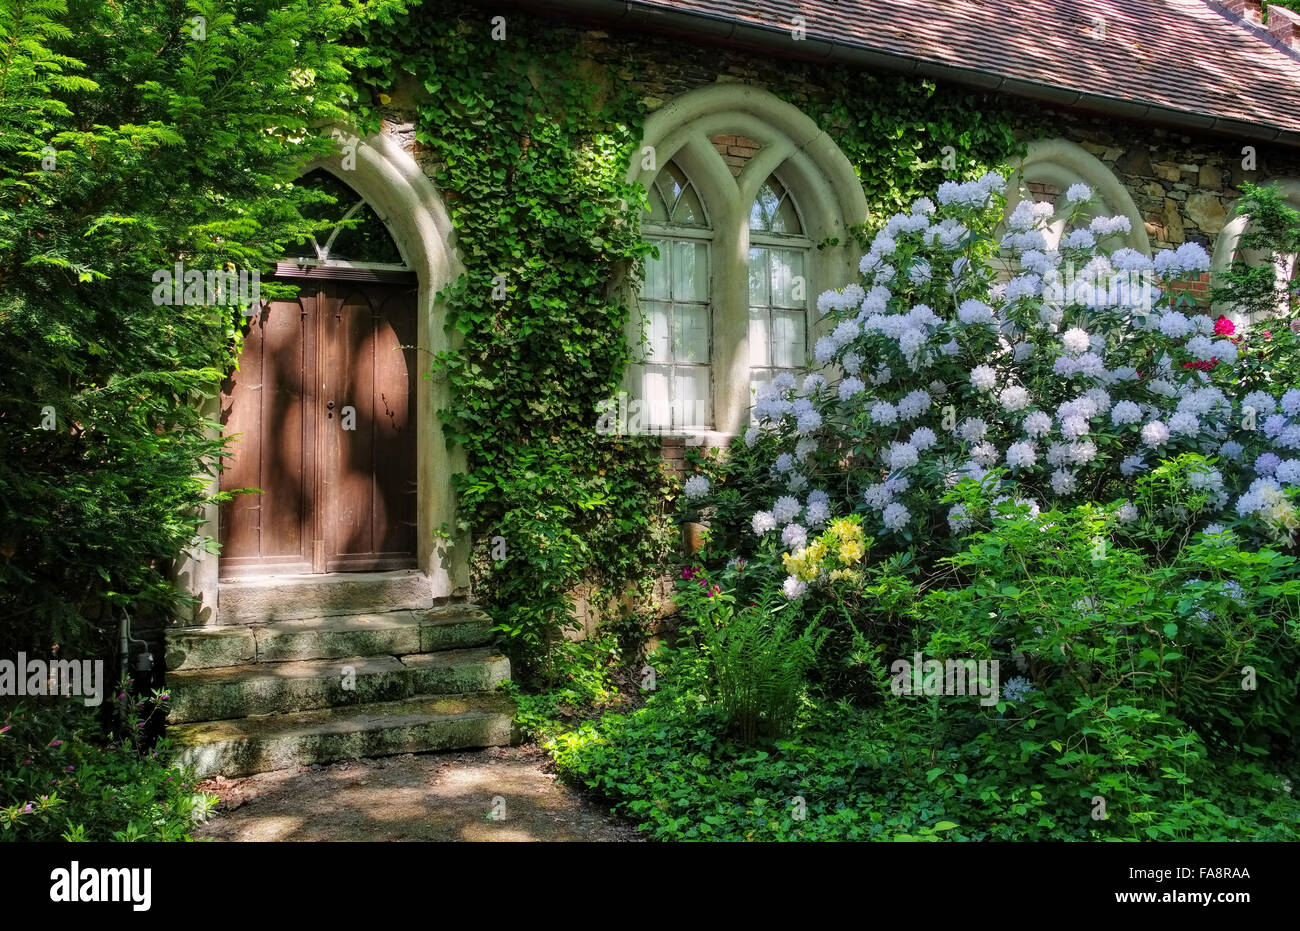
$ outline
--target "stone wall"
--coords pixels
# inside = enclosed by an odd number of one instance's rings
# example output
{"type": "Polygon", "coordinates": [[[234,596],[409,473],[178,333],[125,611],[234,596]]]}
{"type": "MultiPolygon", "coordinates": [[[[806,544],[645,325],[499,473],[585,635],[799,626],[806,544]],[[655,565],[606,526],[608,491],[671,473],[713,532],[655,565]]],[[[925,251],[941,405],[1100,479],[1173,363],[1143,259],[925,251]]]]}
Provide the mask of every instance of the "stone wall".
{"type": "Polygon", "coordinates": [[[1142,215],[1153,250],[1178,246],[1185,242],[1197,242],[1209,249],[1229,217],[1243,182],[1261,183],[1275,178],[1300,176],[1300,152],[1238,137],[1199,135],[1091,115],[1042,109],[1020,135],[1027,140],[1053,133],[1075,142],[1102,161],[1128,190],[1142,215]],[[1243,168],[1243,147],[1253,147],[1255,170],[1243,168]]]}

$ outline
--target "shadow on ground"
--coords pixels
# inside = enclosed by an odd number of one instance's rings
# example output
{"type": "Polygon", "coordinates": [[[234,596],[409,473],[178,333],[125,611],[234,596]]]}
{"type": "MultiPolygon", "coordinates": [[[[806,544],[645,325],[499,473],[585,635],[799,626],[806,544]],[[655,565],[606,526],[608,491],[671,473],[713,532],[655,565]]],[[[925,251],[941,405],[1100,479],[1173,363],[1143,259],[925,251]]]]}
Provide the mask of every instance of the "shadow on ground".
{"type": "Polygon", "coordinates": [[[534,747],[499,747],[480,751],[408,755],[273,772],[240,779],[217,779],[203,783],[202,789],[223,799],[217,813],[194,833],[196,838],[229,841],[640,841],[632,827],[558,781],[544,752],[534,747]],[[504,812],[504,818],[488,817],[494,812],[504,812]]]}

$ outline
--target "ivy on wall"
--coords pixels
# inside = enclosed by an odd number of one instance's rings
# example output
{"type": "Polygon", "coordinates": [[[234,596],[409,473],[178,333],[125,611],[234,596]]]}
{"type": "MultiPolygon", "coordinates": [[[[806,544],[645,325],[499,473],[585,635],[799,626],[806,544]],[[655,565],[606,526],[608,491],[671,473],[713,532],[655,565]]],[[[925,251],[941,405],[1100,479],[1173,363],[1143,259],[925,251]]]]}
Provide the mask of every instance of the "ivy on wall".
{"type": "Polygon", "coordinates": [[[474,534],[474,588],[523,661],[543,659],[570,616],[570,591],[591,580],[614,588],[639,579],[660,559],[667,534],[660,516],[671,488],[659,464],[657,444],[646,438],[616,438],[597,434],[597,404],[617,394],[628,354],[624,331],[629,311],[615,282],[638,276],[646,250],[637,223],[645,194],[622,180],[643,124],[640,105],[618,86],[583,67],[562,40],[544,28],[521,33],[513,16],[506,39],[492,40],[488,15],[466,8],[452,16],[441,9],[416,12],[367,36],[376,58],[366,79],[377,92],[390,90],[405,72],[420,82],[417,139],[438,161],[436,180],[451,214],[465,273],[441,295],[462,346],[435,359],[432,374],[449,382],[451,405],[440,413],[447,439],[464,447],[469,469],[455,478],[460,518],[474,534]]]}
{"type": "Polygon", "coordinates": [[[787,87],[774,89],[777,94],[801,108],[827,132],[857,170],[876,227],[923,195],[936,191],[943,181],[968,179],[1004,165],[1014,155],[1023,154],[1023,144],[1017,141],[1018,120],[1002,98],[935,84],[931,81],[820,65],[822,78],[834,92],[825,99],[803,99],[787,87]]]}
{"type": "MultiPolygon", "coordinates": [[[[640,141],[645,109],[626,79],[579,56],[573,28],[520,14],[495,24],[489,10],[442,3],[369,28],[364,37],[369,54],[361,83],[382,104],[405,85],[415,84],[416,140],[437,165],[434,175],[452,218],[465,273],[440,295],[461,345],[433,361],[433,375],[449,383],[450,407],[440,412],[447,439],[464,447],[469,468],[455,479],[462,528],[472,531],[474,588],[531,673],[548,673],[549,648],[571,616],[570,591],[591,580],[613,589],[652,577],[663,564],[673,534],[665,513],[675,488],[660,464],[657,439],[601,436],[596,430],[598,405],[617,394],[628,358],[626,294],[634,288],[650,248],[638,231],[644,192],[624,179],[640,141]]],[[[952,92],[924,82],[821,67],[815,84],[829,90],[824,100],[792,88],[771,88],[820,122],[858,168],[873,214],[881,219],[946,178],[978,173],[1005,160],[1016,144],[1000,107],[980,95],[952,92]],[[944,165],[944,145],[952,145],[955,160],[944,165]]],[[[716,52],[701,48],[683,51],[707,65],[716,52]]],[[[621,61],[619,70],[655,67],[644,61],[621,61]]]]}

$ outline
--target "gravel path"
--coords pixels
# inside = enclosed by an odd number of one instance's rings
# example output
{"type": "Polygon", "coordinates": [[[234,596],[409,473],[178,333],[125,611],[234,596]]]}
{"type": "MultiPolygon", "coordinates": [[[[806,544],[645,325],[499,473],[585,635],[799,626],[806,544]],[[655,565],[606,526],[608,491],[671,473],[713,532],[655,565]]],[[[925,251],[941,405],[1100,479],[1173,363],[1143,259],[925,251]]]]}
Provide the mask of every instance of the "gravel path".
{"type": "Polygon", "coordinates": [[[194,833],[197,838],[227,841],[637,841],[642,839],[629,824],[559,782],[545,753],[534,746],[491,748],[479,751],[405,755],[281,771],[236,779],[219,778],[203,784],[202,789],[223,799],[214,816],[194,833]]]}

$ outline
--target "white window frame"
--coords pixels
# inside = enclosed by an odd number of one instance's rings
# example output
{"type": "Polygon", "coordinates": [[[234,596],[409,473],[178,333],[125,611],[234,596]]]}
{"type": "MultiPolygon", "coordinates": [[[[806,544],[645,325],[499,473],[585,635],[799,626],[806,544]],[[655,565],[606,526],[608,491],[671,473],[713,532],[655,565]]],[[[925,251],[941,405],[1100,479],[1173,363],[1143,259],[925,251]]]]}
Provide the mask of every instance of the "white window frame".
{"type": "MultiPolygon", "coordinates": [[[[824,290],[857,281],[858,250],[851,229],[869,219],[865,194],[853,165],[823,130],[794,106],[759,88],[727,83],[693,89],[658,108],[646,120],[642,141],[627,171],[626,182],[649,188],[664,166],[671,160],[688,176],[707,215],[713,235],[710,251],[711,354],[713,430],[676,431],[662,435],[723,447],[748,425],[752,404],[750,356],[749,246],[806,249],[805,349],[808,356],[822,322],[816,314],[816,297],[824,290]],[[750,208],[762,185],[773,173],[790,194],[804,231],[800,238],[749,231],[750,208]],[[758,150],[735,175],[710,141],[720,135],[737,135],[756,141],[758,150]]],[[[630,315],[627,338],[634,347],[643,333],[639,311],[630,315]]],[[[623,389],[635,398],[639,389],[632,373],[639,368],[631,365],[623,389]]],[[[642,234],[651,239],[664,230],[643,222],[642,234]]],[[[631,307],[639,308],[639,288],[627,295],[631,307]]],[[[671,236],[678,236],[682,229],[673,226],[671,236]]]]}
{"type": "MultiPolygon", "coordinates": [[[[641,236],[657,246],[671,247],[674,242],[704,243],[706,247],[705,311],[707,322],[707,362],[703,364],[678,362],[673,351],[671,361],[664,363],[646,362],[643,356],[633,365],[642,380],[634,396],[645,405],[644,378],[649,366],[666,367],[669,372],[669,425],[653,424],[650,428],[666,436],[685,436],[711,431],[713,427],[713,340],[713,231],[711,226],[706,228],[643,223],[641,236]],[[677,423],[676,370],[678,366],[693,368],[703,368],[708,372],[707,386],[709,417],[707,423],[677,423]]],[[[641,306],[653,302],[642,293],[637,297],[642,340],[637,352],[644,350],[645,328],[649,322],[641,306]]],[[[671,308],[679,303],[691,303],[671,299],[667,302],[671,308]]],[[[708,223],[709,209],[700,198],[708,223]]]]}

